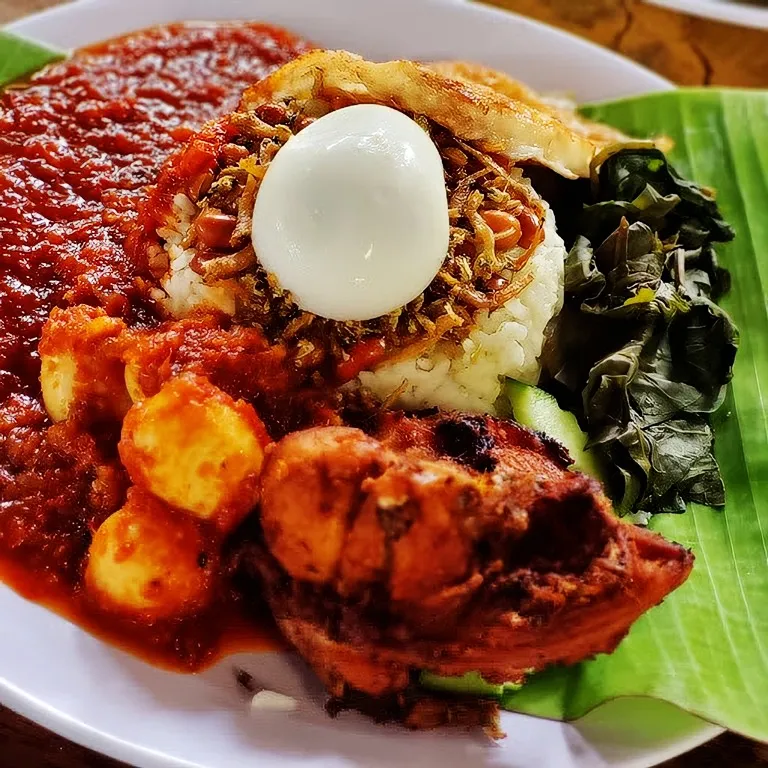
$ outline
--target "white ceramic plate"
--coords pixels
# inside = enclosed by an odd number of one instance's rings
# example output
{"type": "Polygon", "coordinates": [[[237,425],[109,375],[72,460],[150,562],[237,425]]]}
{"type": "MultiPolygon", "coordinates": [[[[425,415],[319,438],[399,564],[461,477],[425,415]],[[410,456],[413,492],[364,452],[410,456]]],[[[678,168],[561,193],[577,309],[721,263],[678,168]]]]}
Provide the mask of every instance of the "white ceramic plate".
{"type": "MultiPolygon", "coordinates": [[[[716,735],[720,730],[659,702],[623,700],[597,710],[574,726],[506,713],[502,719],[508,738],[494,745],[482,737],[449,732],[414,734],[395,728],[377,727],[357,715],[346,714],[332,722],[321,710],[322,694],[313,676],[294,658],[278,654],[246,655],[228,660],[199,676],[185,676],[159,671],[104,644],[59,617],[0,587],[0,702],[70,739],[135,765],[156,768],[184,767],[227,768],[257,765],[267,768],[433,766],[592,768],[604,765],[639,768],[652,765],[692,748],[716,735]],[[236,663],[252,673],[263,685],[304,698],[302,710],[294,715],[249,714],[247,703],[240,698],[231,670],[236,663]],[[644,710],[642,723],[654,717],[655,725],[638,728],[638,706],[644,710]]],[[[253,18],[280,24],[329,47],[347,48],[374,58],[465,58],[505,70],[539,89],[571,93],[580,100],[598,100],[672,87],[667,81],[619,56],[569,35],[516,16],[453,0],[232,0],[82,0],[12,24],[10,30],[65,49],[86,44],[153,24],[178,20],[253,18]]]]}
{"type": "Polygon", "coordinates": [[[652,4],[689,14],[733,24],[761,29],[768,29],[768,6],[764,7],[738,2],[734,0],[646,0],[652,4]]]}

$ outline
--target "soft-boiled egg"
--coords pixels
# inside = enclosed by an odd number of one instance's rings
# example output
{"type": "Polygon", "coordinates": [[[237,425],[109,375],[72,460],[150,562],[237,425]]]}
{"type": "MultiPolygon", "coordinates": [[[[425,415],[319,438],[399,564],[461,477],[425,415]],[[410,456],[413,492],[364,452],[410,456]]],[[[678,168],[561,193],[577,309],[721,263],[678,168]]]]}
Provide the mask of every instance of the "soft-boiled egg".
{"type": "Polygon", "coordinates": [[[303,310],[338,321],[365,320],[387,314],[416,298],[432,282],[447,254],[449,238],[448,206],[441,156],[429,136],[415,121],[397,110],[379,105],[356,105],[334,111],[310,124],[286,143],[272,160],[258,193],[253,216],[252,239],[258,259],[303,310]]]}

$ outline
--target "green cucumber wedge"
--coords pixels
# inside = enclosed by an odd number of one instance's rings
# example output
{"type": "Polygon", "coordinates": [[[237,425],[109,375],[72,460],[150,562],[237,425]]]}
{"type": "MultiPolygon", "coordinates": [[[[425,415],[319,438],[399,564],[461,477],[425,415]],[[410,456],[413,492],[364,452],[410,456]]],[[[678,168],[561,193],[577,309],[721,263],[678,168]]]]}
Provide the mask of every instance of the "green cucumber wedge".
{"type": "Polygon", "coordinates": [[[592,451],[585,448],[588,437],[586,433],[582,431],[574,414],[560,408],[556,400],[552,395],[537,387],[525,384],[508,378],[503,391],[509,401],[514,419],[521,424],[556,440],[566,447],[574,462],[571,469],[582,472],[604,482],[605,474],[600,458],[592,451]]]}

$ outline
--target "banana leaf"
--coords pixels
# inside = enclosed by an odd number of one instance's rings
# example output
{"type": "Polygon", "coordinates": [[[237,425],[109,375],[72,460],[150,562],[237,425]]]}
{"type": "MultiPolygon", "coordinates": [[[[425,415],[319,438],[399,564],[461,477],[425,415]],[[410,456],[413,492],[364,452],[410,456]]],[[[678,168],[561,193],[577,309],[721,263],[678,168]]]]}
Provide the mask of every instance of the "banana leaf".
{"type": "Polygon", "coordinates": [[[31,74],[50,62],[63,58],[65,54],[61,51],[46,47],[6,31],[0,29],[0,88],[31,74]]]}
{"type": "Polygon", "coordinates": [[[720,302],[743,332],[728,398],[714,419],[716,456],[722,470],[727,496],[723,511],[692,504],[683,515],[655,515],[649,526],[695,551],[696,563],[688,582],[640,620],[615,652],[569,669],[554,669],[533,678],[522,690],[503,695],[502,702],[507,709],[565,720],[578,719],[597,706],[618,697],[641,696],[663,700],[719,725],[759,740],[768,740],[768,413],[768,309],[768,92],[729,90],[687,89],[586,106],[583,113],[642,138],[665,133],[676,142],[670,158],[681,174],[715,188],[722,213],[738,234],[733,242],[717,249],[732,276],[732,289],[720,302]]]}

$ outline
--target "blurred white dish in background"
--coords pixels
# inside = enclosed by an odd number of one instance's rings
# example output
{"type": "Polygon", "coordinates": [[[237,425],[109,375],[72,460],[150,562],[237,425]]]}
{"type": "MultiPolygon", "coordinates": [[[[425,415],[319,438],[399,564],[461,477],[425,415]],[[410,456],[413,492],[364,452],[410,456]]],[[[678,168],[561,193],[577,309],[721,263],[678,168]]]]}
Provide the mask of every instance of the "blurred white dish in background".
{"type": "Polygon", "coordinates": [[[768,29],[768,5],[762,7],[758,5],[742,3],[729,0],[645,0],[651,4],[693,15],[732,24],[760,29],[768,29]]]}

